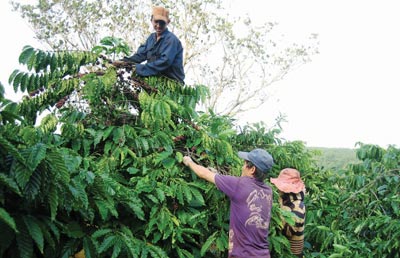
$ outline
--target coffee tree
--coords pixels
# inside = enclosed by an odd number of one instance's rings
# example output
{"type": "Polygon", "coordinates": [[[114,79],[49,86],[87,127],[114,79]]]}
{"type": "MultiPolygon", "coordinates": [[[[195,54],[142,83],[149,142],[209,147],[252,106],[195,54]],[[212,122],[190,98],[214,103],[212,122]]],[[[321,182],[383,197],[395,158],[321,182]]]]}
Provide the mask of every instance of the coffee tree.
{"type": "Polygon", "coordinates": [[[311,257],[399,257],[400,237],[400,204],[399,197],[400,167],[400,150],[394,146],[389,146],[386,150],[378,146],[360,143],[356,154],[360,162],[355,164],[349,164],[346,169],[335,171],[321,171],[308,181],[307,217],[306,238],[310,245],[310,250],[314,250],[311,257]]]}
{"type": "MultiPolygon", "coordinates": [[[[237,150],[249,150],[255,147],[266,148],[277,158],[273,173],[277,173],[282,166],[297,166],[301,169],[313,170],[311,156],[301,143],[284,143],[278,139],[279,128],[266,129],[264,125],[247,126],[239,130],[234,127],[231,117],[196,111],[196,106],[208,95],[207,87],[182,85],[163,77],[138,77],[131,66],[116,68],[110,64],[113,57],[127,51],[126,45],[119,39],[107,37],[92,51],[43,51],[26,45],[19,58],[20,63],[26,65],[26,70],[16,70],[10,75],[9,85],[26,95],[17,104],[6,100],[1,93],[0,162],[0,228],[4,233],[0,235],[0,256],[5,257],[155,257],[225,257],[227,253],[229,200],[213,186],[199,179],[181,164],[183,155],[189,155],[200,164],[217,169],[220,173],[236,175],[240,173],[241,162],[236,155],[237,150]]],[[[272,251],[279,255],[289,255],[288,241],[280,235],[280,210],[274,206],[270,240],[272,251]]]]}
{"type": "MultiPolygon", "coordinates": [[[[236,128],[232,117],[196,111],[196,107],[208,94],[208,87],[183,85],[162,77],[138,77],[131,66],[116,68],[110,64],[113,58],[130,50],[120,39],[106,37],[91,51],[44,51],[26,46],[18,59],[27,70],[16,70],[10,75],[9,85],[25,94],[17,104],[4,98],[4,87],[0,84],[0,250],[0,257],[227,257],[229,200],[212,185],[198,178],[181,163],[183,155],[191,155],[196,162],[215,169],[224,174],[239,175],[242,162],[236,155],[237,150],[250,150],[256,147],[267,149],[274,156],[275,164],[270,175],[276,177],[282,168],[293,167],[301,171],[307,188],[306,203],[307,207],[305,257],[397,257],[399,248],[399,203],[398,192],[400,152],[394,145],[386,149],[374,145],[360,144],[357,153],[360,162],[338,170],[320,170],[313,162],[314,153],[307,150],[302,142],[288,142],[279,138],[280,124],[268,129],[263,123],[236,128]]],[[[273,257],[290,257],[289,243],[281,233],[281,215],[291,222],[291,216],[280,212],[275,191],[269,239],[273,257]]]]}

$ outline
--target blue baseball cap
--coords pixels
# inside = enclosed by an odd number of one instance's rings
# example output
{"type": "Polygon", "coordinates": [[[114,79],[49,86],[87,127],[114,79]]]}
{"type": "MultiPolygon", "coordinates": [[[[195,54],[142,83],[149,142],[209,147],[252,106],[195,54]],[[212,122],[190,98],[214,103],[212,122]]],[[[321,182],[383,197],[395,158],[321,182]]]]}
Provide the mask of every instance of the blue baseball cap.
{"type": "Polygon", "coordinates": [[[244,152],[240,151],[238,152],[238,156],[243,159],[249,161],[255,165],[258,169],[265,173],[266,173],[271,169],[274,164],[274,162],[272,156],[266,151],[262,149],[255,149],[249,152],[244,152]]]}

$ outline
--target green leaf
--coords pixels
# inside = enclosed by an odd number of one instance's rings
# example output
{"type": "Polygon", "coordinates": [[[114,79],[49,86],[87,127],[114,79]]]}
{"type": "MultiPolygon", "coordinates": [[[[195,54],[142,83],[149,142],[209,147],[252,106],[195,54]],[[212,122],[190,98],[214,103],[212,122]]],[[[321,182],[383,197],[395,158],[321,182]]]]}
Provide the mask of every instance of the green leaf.
{"type": "Polygon", "coordinates": [[[0,148],[2,149],[6,152],[10,154],[17,160],[21,163],[23,164],[25,163],[25,159],[24,158],[21,154],[19,150],[5,138],[0,134],[0,148]]]}
{"type": "Polygon", "coordinates": [[[107,141],[104,146],[104,153],[107,154],[108,154],[112,147],[113,147],[113,143],[109,141],[107,141]]]}
{"type": "Polygon", "coordinates": [[[106,128],[103,133],[103,140],[106,140],[112,132],[115,127],[114,126],[110,126],[106,128]]]}
{"type": "Polygon", "coordinates": [[[106,48],[102,46],[96,46],[92,48],[92,52],[94,52],[96,54],[100,54],[104,51],[106,51],[106,48]]]}
{"type": "Polygon", "coordinates": [[[98,253],[102,253],[106,251],[114,245],[117,239],[117,237],[115,235],[111,235],[111,236],[106,237],[104,241],[103,241],[99,247],[98,251],[100,252],[98,253]]]}
{"type": "Polygon", "coordinates": [[[87,237],[86,236],[83,240],[83,247],[85,254],[85,258],[96,258],[96,248],[91,238],[87,237]]]}
{"type": "Polygon", "coordinates": [[[44,170],[44,168],[42,169],[41,170],[39,165],[38,169],[35,170],[30,177],[29,180],[26,184],[24,190],[24,194],[28,200],[34,200],[37,196],[39,193],[42,182],[42,174],[44,170]]]}
{"type": "Polygon", "coordinates": [[[160,153],[158,153],[158,154],[153,161],[154,161],[154,164],[157,164],[164,161],[164,160],[168,159],[171,154],[171,152],[169,151],[164,151],[160,153]]]}
{"type": "Polygon", "coordinates": [[[70,257],[74,255],[76,248],[77,250],[76,241],[73,239],[71,239],[62,246],[61,254],[61,258],[72,258],[70,257]]]}
{"type": "Polygon", "coordinates": [[[20,82],[20,89],[22,92],[26,90],[27,89],[29,89],[29,83],[31,79],[31,76],[34,76],[27,73],[24,74],[23,74],[21,78],[19,84],[20,82]]]}
{"type": "Polygon", "coordinates": [[[13,82],[12,83],[14,91],[17,92],[18,90],[19,85],[20,87],[21,92],[24,92],[26,88],[26,85],[22,85],[20,84],[23,76],[24,76],[24,73],[23,72],[19,72],[18,75],[17,73],[13,79],[13,82]]]}
{"type": "Polygon", "coordinates": [[[154,189],[156,190],[157,196],[159,200],[161,203],[165,201],[165,195],[164,191],[163,191],[159,188],[154,189]]]}
{"type": "Polygon", "coordinates": [[[92,237],[96,239],[97,238],[101,237],[108,234],[109,233],[113,232],[111,231],[113,230],[109,229],[105,228],[107,229],[100,229],[96,231],[92,234],[92,237]]]}
{"type": "Polygon", "coordinates": [[[176,184],[176,197],[179,203],[179,204],[184,205],[184,202],[182,189],[182,185],[178,184],[177,186],[176,184]]]}
{"type": "Polygon", "coordinates": [[[8,83],[11,85],[14,80],[16,76],[16,75],[20,73],[20,70],[16,69],[11,73],[11,75],[9,77],[8,83]]]}
{"type": "Polygon", "coordinates": [[[52,58],[53,54],[54,53],[48,52],[46,52],[46,57],[42,64],[43,66],[42,68],[43,72],[48,72],[48,68],[50,68],[52,58]]]}
{"type": "Polygon", "coordinates": [[[108,36],[109,37],[104,37],[104,38],[100,40],[100,43],[105,46],[114,46],[115,44],[115,38],[108,36]]]}
{"type": "Polygon", "coordinates": [[[183,160],[183,154],[180,152],[176,152],[175,160],[176,159],[180,164],[183,160]]]}
{"type": "Polygon", "coordinates": [[[34,65],[34,68],[36,72],[39,72],[44,65],[43,63],[44,63],[46,59],[46,54],[42,51],[40,50],[37,52],[36,61],[34,65]]]}
{"type": "Polygon", "coordinates": [[[34,217],[28,216],[23,217],[23,218],[29,233],[32,238],[36,244],[40,252],[43,254],[44,242],[43,234],[38,222],[37,221],[34,217]]]}
{"type": "Polygon", "coordinates": [[[12,229],[16,232],[18,231],[16,225],[16,224],[14,220],[6,210],[0,207],[0,219],[4,222],[12,229]]]}
{"type": "Polygon", "coordinates": [[[105,221],[108,217],[108,210],[107,206],[105,202],[100,200],[96,200],[95,203],[98,209],[100,215],[102,219],[103,220],[105,221]]]}
{"type": "Polygon", "coordinates": [[[111,258],[117,258],[119,255],[121,251],[122,243],[121,241],[123,241],[119,238],[117,242],[116,240],[113,248],[113,252],[111,258]]]}
{"type": "Polygon", "coordinates": [[[34,75],[32,75],[32,81],[31,79],[30,84],[28,90],[29,92],[37,90],[40,86],[40,75],[38,74],[34,75]]]}
{"type": "Polygon", "coordinates": [[[6,174],[1,173],[0,176],[0,185],[7,187],[7,188],[20,196],[21,196],[21,192],[18,186],[14,180],[6,175],[6,174]]]}
{"type": "Polygon", "coordinates": [[[48,228],[53,234],[56,240],[59,241],[60,237],[60,232],[59,230],[54,223],[48,220],[46,224],[48,228]]]}
{"type": "Polygon", "coordinates": [[[100,142],[104,136],[104,133],[102,131],[98,131],[94,136],[94,138],[93,142],[94,148],[99,142],[100,144],[100,142]]]}
{"type": "Polygon", "coordinates": [[[75,157],[63,151],[58,149],[54,149],[47,152],[46,160],[47,164],[51,167],[52,171],[56,174],[58,179],[64,184],[67,184],[70,180],[70,172],[68,171],[75,171],[75,169],[81,162],[81,158],[79,157],[75,157]],[[68,165],[69,167],[66,166],[68,165]]]}
{"type": "Polygon", "coordinates": [[[189,187],[186,185],[182,185],[182,189],[185,197],[188,203],[189,202],[192,200],[193,196],[191,190],[190,192],[190,187],[189,187]]]}
{"type": "Polygon", "coordinates": [[[128,205],[132,210],[137,217],[142,220],[145,220],[144,216],[145,214],[142,208],[143,205],[142,204],[137,202],[130,201],[127,203],[128,205]]]}
{"type": "Polygon", "coordinates": [[[12,166],[13,171],[15,174],[15,179],[18,185],[21,189],[25,188],[25,187],[29,180],[33,172],[25,166],[25,165],[18,162],[17,161],[13,167],[12,166]]]}
{"type": "Polygon", "coordinates": [[[203,245],[201,249],[201,256],[204,256],[206,252],[207,252],[210,247],[213,242],[214,244],[214,242],[216,238],[217,231],[215,232],[210,236],[208,238],[204,244],[203,245]]]}
{"type": "Polygon", "coordinates": [[[59,204],[58,197],[59,199],[58,193],[58,189],[56,185],[54,183],[50,188],[48,196],[49,200],[50,212],[51,220],[55,220],[55,218],[57,214],[58,204],[59,204]]]}
{"type": "Polygon", "coordinates": [[[52,54],[50,62],[50,70],[52,74],[56,69],[57,67],[57,56],[56,54],[52,54]]]}
{"type": "Polygon", "coordinates": [[[74,198],[75,204],[86,209],[88,206],[88,197],[84,187],[81,182],[76,181],[78,180],[73,180],[71,185],[70,183],[68,186],[68,187],[70,191],[74,198]]]}
{"type": "Polygon", "coordinates": [[[151,194],[147,194],[146,197],[147,198],[151,200],[152,202],[156,204],[160,202],[159,201],[155,196],[151,194]]]}
{"type": "Polygon", "coordinates": [[[19,232],[16,236],[16,237],[18,248],[19,253],[21,258],[31,258],[33,253],[33,242],[31,237],[24,223],[20,220],[17,223],[18,230],[19,232]]]}
{"type": "Polygon", "coordinates": [[[58,119],[57,118],[54,114],[49,114],[42,118],[39,128],[41,128],[42,129],[44,133],[50,133],[55,132],[55,131],[57,128],[58,119]]]}
{"type": "Polygon", "coordinates": [[[22,64],[27,64],[27,63],[30,59],[33,54],[34,54],[35,50],[32,46],[26,45],[28,46],[24,46],[23,50],[19,57],[19,63],[22,64]]]}
{"type": "Polygon", "coordinates": [[[199,190],[195,188],[191,187],[190,190],[195,198],[194,199],[193,201],[196,201],[196,204],[202,206],[206,205],[205,204],[204,198],[203,197],[199,190]]]}
{"type": "MultiPolygon", "coordinates": [[[[27,90],[29,92],[33,91],[35,89],[34,84],[35,78],[35,74],[31,74],[26,80],[26,84],[20,84],[20,88],[22,92],[23,91],[27,90]]],[[[22,83],[22,79],[23,79],[22,77],[21,81],[22,83]]]]}
{"type": "Polygon", "coordinates": [[[164,168],[168,169],[172,168],[175,164],[175,159],[169,157],[165,159],[162,162],[162,163],[164,167],[164,168]]]}
{"type": "Polygon", "coordinates": [[[323,231],[331,231],[329,227],[323,226],[317,226],[317,228],[323,231]]]}
{"type": "Polygon", "coordinates": [[[34,50],[32,54],[32,55],[29,56],[29,58],[26,63],[28,70],[31,71],[35,66],[36,62],[36,58],[37,54],[36,55],[36,50],[34,50]]]}
{"type": "Polygon", "coordinates": [[[148,142],[145,138],[141,137],[139,138],[141,141],[141,143],[143,147],[144,152],[145,151],[149,150],[149,146],[148,142]]]}
{"type": "Polygon", "coordinates": [[[119,145],[124,143],[125,141],[125,134],[123,129],[121,128],[116,128],[113,133],[113,140],[115,144],[119,145]]]}
{"type": "Polygon", "coordinates": [[[41,161],[46,157],[46,153],[47,147],[46,145],[42,143],[39,143],[27,150],[28,155],[27,158],[27,162],[29,166],[31,169],[32,170],[36,169],[36,168],[41,161]]]}
{"type": "Polygon", "coordinates": [[[40,227],[41,227],[44,238],[45,247],[47,248],[44,248],[48,250],[51,249],[47,247],[50,247],[54,250],[55,248],[56,250],[56,243],[55,239],[51,234],[51,233],[48,228],[48,224],[47,226],[48,221],[39,221],[40,223],[40,227]]]}
{"type": "Polygon", "coordinates": [[[195,256],[190,252],[184,249],[182,249],[178,247],[177,249],[178,257],[181,258],[194,258],[195,256]]]}
{"type": "Polygon", "coordinates": [[[134,175],[138,173],[140,170],[136,168],[130,167],[127,169],[127,171],[130,175],[134,175]]]}
{"type": "Polygon", "coordinates": [[[349,250],[350,249],[346,246],[345,246],[338,244],[333,244],[333,245],[335,249],[336,250],[340,252],[344,252],[344,251],[348,252],[349,250]]]}

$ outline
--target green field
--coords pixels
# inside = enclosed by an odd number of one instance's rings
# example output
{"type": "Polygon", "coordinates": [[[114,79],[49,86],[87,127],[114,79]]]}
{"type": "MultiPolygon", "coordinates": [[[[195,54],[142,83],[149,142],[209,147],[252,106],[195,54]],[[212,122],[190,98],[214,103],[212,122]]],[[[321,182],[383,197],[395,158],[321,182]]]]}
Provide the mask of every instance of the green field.
{"type": "Polygon", "coordinates": [[[341,169],[345,168],[349,164],[358,163],[359,161],[356,156],[356,150],[347,148],[334,148],[314,147],[309,147],[309,149],[317,151],[318,155],[315,156],[318,166],[327,169],[341,169]]]}

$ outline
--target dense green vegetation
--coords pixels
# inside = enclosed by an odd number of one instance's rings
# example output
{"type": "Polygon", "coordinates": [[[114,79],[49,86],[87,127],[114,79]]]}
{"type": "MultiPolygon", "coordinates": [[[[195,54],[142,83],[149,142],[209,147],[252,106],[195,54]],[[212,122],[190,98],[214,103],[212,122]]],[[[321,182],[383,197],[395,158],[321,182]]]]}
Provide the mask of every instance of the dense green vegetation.
{"type": "Polygon", "coordinates": [[[334,148],[314,147],[307,147],[316,153],[315,157],[317,165],[324,169],[341,169],[346,168],[347,165],[360,162],[357,158],[355,149],[343,148],[334,148]]]}
{"type": "MultiPolygon", "coordinates": [[[[28,94],[17,104],[4,98],[2,85],[0,92],[0,228],[0,257],[69,257],[83,249],[86,257],[227,257],[228,200],[215,187],[194,176],[181,162],[184,154],[190,154],[197,163],[216,168],[220,173],[236,175],[240,172],[241,161],[236,155],[237,150],[249,150],[255,147],[265,148],[273,155],[276,163],[270,176],[276,176],[282,168],[293,167],[301,171],[307,187],[306,257],[398,257],[400,244],[400,211],[399,184],[400,150],[392,146],[384,150],[377,146],[360,144],[357,150],[358,163],[339,170],[321,169],[314,161],[316,151],[307,149],[302,142],[286,142],[279,139],[280,128],[267,129],[263,124],[248,125],[238,132],[231,117],[195,111],[196,104],[207,96],[207,86],[183,86],[167,79],[158,77],[138,78],[130,67],[117,69],[109,64],[109,56],[126,48],[109,37],[93,52],[46,52],[27,46],[20,55],[19,61],[26,66],[27,71],[16,70],[10,77],[10,83],[14,88],[28,94]]],[[[279,211],[276,192],[269,238],[273,257],[290,257],[288,241],[280,234],[282,224],[279,216],[291,217],[279,211]]]]}
{"type": "Polygon", "coordinates": [[[400,238],[400,210],[399,187],[400,150],[391,145],[386,150],[374,145],[360,145],[356,155],[359,160],[356,164],[348,164],[347,169],[329,170],[321,170],[306,182],[309,193],[307,201],[307,227],[306,231],[307,239],[313,252],[311,252],[312,257],[399,257],[400,238]]]}

